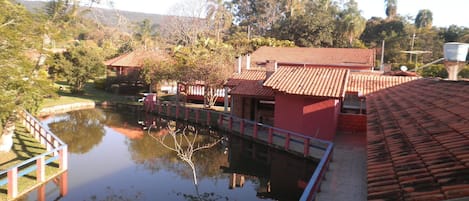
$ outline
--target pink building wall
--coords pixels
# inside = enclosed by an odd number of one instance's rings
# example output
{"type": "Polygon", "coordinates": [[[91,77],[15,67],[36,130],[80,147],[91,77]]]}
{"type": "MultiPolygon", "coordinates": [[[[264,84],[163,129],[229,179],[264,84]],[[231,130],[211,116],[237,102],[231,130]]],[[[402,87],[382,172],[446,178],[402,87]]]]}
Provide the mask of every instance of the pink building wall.
{"type": "Polygon", "coordinates": [[[283,94],[277,94],[275,98],[275,115],[274,126],[280,128],[300,133],[306,135],[326,140],[333,140],[336,132],[339,112],[340,112],[340,101],[336,99],[325,99],[283,94]]]}

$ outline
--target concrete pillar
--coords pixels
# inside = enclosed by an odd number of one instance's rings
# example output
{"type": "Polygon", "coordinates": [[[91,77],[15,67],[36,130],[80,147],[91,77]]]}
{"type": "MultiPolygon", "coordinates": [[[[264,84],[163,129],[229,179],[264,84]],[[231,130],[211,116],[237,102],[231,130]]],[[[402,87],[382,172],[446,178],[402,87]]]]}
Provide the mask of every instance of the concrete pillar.
{"type": "Polygon", "coordinates": [[[229,100],[229,96],[228,93],[229,89],[230,88],[226,87],[224,89],[224,112],[227,113],[228,111],[229,100]]]}
{"type": "Polygon", "coordinates": [[[446,69],[448,73],[448,80],[458,80],[458,75],[460,71],[464,68],[466,63],[465,62],[449,61],[445,61],[444,64],[446,69]]]}
{"type": "Polygon", "coordinates": [[[246,53],[246,69],[249,70],[250,68],[251,60],[249,52],[247,55],[246,53]]]}

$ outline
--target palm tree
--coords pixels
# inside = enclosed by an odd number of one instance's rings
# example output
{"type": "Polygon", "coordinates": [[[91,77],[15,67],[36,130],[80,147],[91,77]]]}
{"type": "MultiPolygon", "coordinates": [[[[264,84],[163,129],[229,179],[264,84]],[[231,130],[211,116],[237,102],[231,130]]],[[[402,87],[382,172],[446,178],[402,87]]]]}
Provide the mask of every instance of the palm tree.
{"type": "Polygon", "coordinates": [[[216,34],[217,42],[219,42],[221,32],[231,27],[233,16],[229,10],[225,7],[224,2],[223,0],[207,0],[207,17],[208,21],[210,24],[210,26],[214,27],[216,31],[216,34]]]}
{"type": "Polygon", "coordinates": [[[355,1],[355,0],[351,0],[345,4],[346,8],[341,14],[342,19],[341,22],[341,28],[342,32],[346,38],[347,38],[349,43],[349,47],[353,47],[353,40],[359,37],[364,30],[366,26],[366,19],[360,15],[360,10],[358,9],[358,5],[355,1]]]}
{"type": "Polygon", "coordinates": [[[391,19],[395,17],[397,13],[397,0],[384,0],[386,7],[386,14],[389,20],[390,19],[391,19]]]}
{"type": "Polygon", "coordinates": [[[424,10],[420,10],[417,15],[415,20],[415,24],[416,28],[420,29],[421,28],[427,28],[427,29],[432,27],[433,16],[431,11],[427,9],[422,9],[424,10]]]}

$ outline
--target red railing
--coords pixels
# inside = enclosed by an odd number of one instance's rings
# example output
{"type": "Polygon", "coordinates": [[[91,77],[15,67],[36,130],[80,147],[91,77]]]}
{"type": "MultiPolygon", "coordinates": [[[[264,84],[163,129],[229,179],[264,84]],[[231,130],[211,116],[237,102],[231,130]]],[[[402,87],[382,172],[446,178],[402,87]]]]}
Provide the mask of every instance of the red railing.
{"type": "Polygon", "coordinates": [[[252,121],[244,119],[227,114],[211,110],[191,108],[175,105],[167,102],[156,106],[157,110],[147,112],[156,112],[162,115],[209,126],[214,126],[246,137],[250,137],[257,141],[261,141],[271,146],[286,150],[287,151],[299,153],[306,157],[313,157],[321,160],[320,161],[306,187],[301,197],[300,201],[306,201],[315,200],[316,196],[320,189],[320,184],[327,170],[332,157],[333,143],[329,141],[322,140],[301,134],[252,121]]]}
{"type": "Polygon", "coordinates": [[[43,127],[41,123],[30,114],[25,111],[21,113],[21,116],[23,125],[37,141],[46,147],[47,152],[24,161],[4,171],[0,171],[0,186],[7,185],[7,197],[12,200],[18,198],[23,192],[18,192],[18,179],[36,170],[36,184],[26,189],[27,191],[38,187],[48,180],[62,174],[59,184],[60,186],[60,193],[63,197],[67,193],[67,189],[66,182],[67,184],[66,172],[68,168],[68,146],[51,132],[43,127]],[[45,172],[47,164],[58,161],[59,167],[58,172],[47,179],[45,172]]]}

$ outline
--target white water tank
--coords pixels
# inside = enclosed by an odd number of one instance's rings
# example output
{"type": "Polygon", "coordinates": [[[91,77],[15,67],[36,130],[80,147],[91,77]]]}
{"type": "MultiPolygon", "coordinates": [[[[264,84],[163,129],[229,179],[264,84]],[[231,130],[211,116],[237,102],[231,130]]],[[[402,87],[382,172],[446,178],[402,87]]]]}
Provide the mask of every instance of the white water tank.
{"type": "Polygon", "coordinates": [[[468,52],[469,44],[465,43],[453,42],[449,42],[451,43],[445,43],[444,46],[444,59],[447,61],[455,61],[453,62],[462,61],[466,61],[466,57],[468,52]]]}

